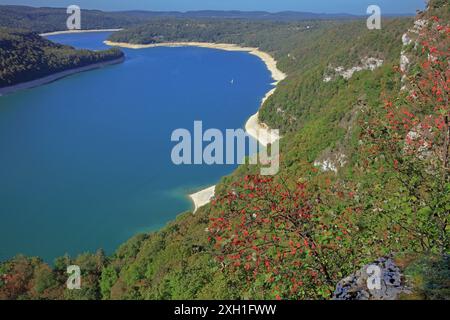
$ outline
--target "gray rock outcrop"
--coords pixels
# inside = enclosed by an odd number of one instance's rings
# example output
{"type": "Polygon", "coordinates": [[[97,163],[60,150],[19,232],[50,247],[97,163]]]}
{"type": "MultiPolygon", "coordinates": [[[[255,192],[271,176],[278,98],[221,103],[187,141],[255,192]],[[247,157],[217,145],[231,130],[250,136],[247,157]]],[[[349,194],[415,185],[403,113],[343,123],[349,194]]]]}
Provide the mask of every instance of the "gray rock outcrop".
{"type": "Polygon", "coordinates": [[[406,294],[410,293],[410,289],[406,285],[400,269],[391,258],[387,257],[388,258],[380,258],[373,263],[365,266],[353,274],[347,277],[339,282],[333,295],[333,300],[397,300],[402,293],[406,294]],[[377,289],[372,287],[370,283],[374,284],[373,279],[377,276],[373,273],[373,269],[380,270],[377,289]]]}

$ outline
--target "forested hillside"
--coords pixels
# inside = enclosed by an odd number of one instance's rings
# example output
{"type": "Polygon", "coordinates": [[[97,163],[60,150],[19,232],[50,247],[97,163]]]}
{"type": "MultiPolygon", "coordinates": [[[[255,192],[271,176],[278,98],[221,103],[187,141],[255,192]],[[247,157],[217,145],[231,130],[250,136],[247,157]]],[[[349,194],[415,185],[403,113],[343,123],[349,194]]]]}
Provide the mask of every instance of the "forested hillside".
{"type": "Polygon", "coordinates": [[[82,67],[101,62],[115,60],[123,57],[123,53],[117,49],[112,49],[96,52],[85,50],[77,50],[71,47],[56,44],[39,36],[38,34],[25,31],[2,28],[0,28],[0,88],[24,82],[33,80],[66,70],[82,67]]]}
{"type": "MultiPolygon", "coordinates": [[[[146,23],[152,20],[167,19],[237,19],[244,19],[248,21],[293,21],[310,20],[351,19],[356,17],[350,15],[340,14],[320,14],[297,12],[282,12],[278,13],[258,12],[224,11],[206,11],[172,12],[134,11],[114,12],[105,12],[97,10],[86,10],[82,8],[82,29],[99,29],[124,28],[146,23]]],[[[56,31],[65,30],[67,17],[66,8],[38,8],[22,6],[4,5],[0,5],[0,27],[17,28],[26,29],[41,33],[56,31]]]]}
{"type": "MultiPolygon", "coordinates": [[[[67,29],[66,23],[68,16],[66,12],[67,8],[35,8],[31,7],[6,5],[0,7],[0,27],[31,30],[38,33],[42,33],[65,30],[67,29]]],[[[102,29],[121,28],[144,22],[144,20],[140,18],[112,13],[107,13],[95,10],[83,10],[82,17],[82,29],[102,29]]]]}
{"type": "Polygon", "coordinates": [[[114,255],[107,257],[101,252],[57,259],[53,269],[37,258],[18,257],[0,265],[0,298],[9,299],[313,299],[330,299],[338,281],[379,257],[392,255],[414,291],[404,298],[433,299],[449,298],[449,224],[450,182],[449,161],[450,131],[448,98],[450,13],[447,1],[435,0],[430,2],[428,11],[413,19],[385,19],[381,30],[368,30],[364,21],[336,22],[316,22],[308,28],[306,23],[259,23],[214,21],[166,20],[117,33],[110,40],[143,43],[167,41],[216,41],[259,47],[275,56],[281,69],[289,75],[262,108],[261,119],[271,126],[282,130],[280,173],[274,177],[260,177],[255,166],[242,166],[218,185],[215,200],[195,213],[186,212],[158,232],[137,235],[119,248],[114,255]],[[65,268],[69,263],[81,266],[83,281],[82,290],[64,290],[65,268]]]}

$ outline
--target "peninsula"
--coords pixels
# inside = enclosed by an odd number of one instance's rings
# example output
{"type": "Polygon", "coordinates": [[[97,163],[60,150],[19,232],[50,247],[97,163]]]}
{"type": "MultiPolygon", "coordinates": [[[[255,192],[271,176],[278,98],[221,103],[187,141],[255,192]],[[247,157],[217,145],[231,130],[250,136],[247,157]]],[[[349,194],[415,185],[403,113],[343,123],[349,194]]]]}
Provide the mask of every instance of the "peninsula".
{"type": "Polygon", "coordinates": [[[2,44],[0,48],[0,61],[2,61],[2,67],[0,70],[0,95],[8,94],[18,90],[30,88],[51,82],[75,73],[81,72],[103,67],[114,64],[120,63],[124,61],[124,54],[117,48],[101,51],[78,50],[72,47],[54,43],[44,38],[33,32],[4,28],[0,28],[0,41],[2,44]]]}

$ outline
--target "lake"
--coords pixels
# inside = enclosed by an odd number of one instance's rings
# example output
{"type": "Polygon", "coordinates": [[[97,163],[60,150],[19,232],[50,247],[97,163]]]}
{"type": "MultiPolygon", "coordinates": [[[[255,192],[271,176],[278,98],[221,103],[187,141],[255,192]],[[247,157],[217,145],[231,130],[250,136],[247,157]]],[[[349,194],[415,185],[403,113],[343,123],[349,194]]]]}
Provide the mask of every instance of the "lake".
{"type": "MultiPolygon", "coordinates": [[[[243,128],[248,118],[258,110],[262,98],[272,87],[270,73],[260,59],[244,52],[231,52],[194,47],[138,49],[124,49],[126,61],[122,64],[74,75],[43,86],[0,97],[0,261],[20,254],[39,256],[48,262],[66,253],[73,256],[85,252],[93,252],[102,247],[109,255],[122,243],[137,233],[157,230],[181,213],[192,209],[193,205],[187,195],[214,184],[234,170],[237,166],[175,166],[171,160],[171,151],[175,144],[170,140],[172,132],[179,128],[193,129],[194,120],[202,120],[204,128],[232,129],[243,128]]],[[[110,33],[98,32],[51,36],[50,40],[77,47],[97,50],[107,48],[103,43],[110,33]]]]}

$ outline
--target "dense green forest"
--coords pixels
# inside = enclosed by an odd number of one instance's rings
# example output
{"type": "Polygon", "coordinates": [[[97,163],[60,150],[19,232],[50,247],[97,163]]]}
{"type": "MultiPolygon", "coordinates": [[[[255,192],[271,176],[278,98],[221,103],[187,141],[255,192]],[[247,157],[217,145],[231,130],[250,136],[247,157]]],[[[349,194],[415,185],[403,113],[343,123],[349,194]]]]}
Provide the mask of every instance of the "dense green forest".
{"type": "MultiPolygon", "coordinates": [[[[67,29],[66,23],[68,16],[66,12],[67,8],[35,8],[31,7],[6,5],[0,7],[0,27],[19,29],[24,29],[40,33],[65,30],[67,29]]],[[[116,13],[107,13],[95,10],[82,10],[82,29],[102,29],[121,28],[133,25],[140,22],[144,22],[144,19],[136,17],[123,15],[116,13]]]]}
{"type": "Polygon", "coordinates": [[[411,18],[385,19],[381,30],[367,30],[365,21],[261,22],[163,19],[114,34],[110,40],[143,43],[166,41],[196,41],[233,43],[257,47],[272,54],[288,77],[280,83],[276,93],[262,106],[261,119],[272,127],[282,129],[280,173],[274,177],[259,177],[257,167],[244,165],[218,184],[214,201],[193,214],[187,211],[158,232],[136,235],[108,257],[101,251],[72,258],[68,256],[58,258],[52,268],[38,258],[20,256],[0,264],[0,299],[329,299],[338,281],[379,257],[392,255],[413,290],[407,299],[442,299],[450,297],[449,276],[449,205],[450,201],[448,80],[449,8],[447,1],[436,0],[430,2],[428,11],[417,18],[427,21],[419,31],[411,18]],[[329,71],[338,67],[352,68],[368,57],[384,60],[378,69],[357,71],[349,80],[339,76],[324,82],[329,71]],[[66,265],[80,265],[82,272],[83,285],[81,290],[65,290],[66,265]],[[319,164],[326,160],[333,163],[337,171],[323,170],[319,164]],[[408,55],[409,66],[400,68],[400,54],[408,55]],[[410,41],[402,45],[405,33],[410,41]]]}
{"type": "Polygon", "coordinates": [[[71,47],[56,44],[39,36],[38,34],[31,32],[19,30],[0,28],[0,88],[40,78],[62,71],[86,66],[97,63],[119,59],[124,56],[120,50],[116,49],[111,49],[103,51],[95,52],[87,50],[77,50],[71,47]]]}
{"type": "MultiPolygon", "coordinates": [[[[257,21],[261,20],[270,21],[292,21],[307,20],[354,19],[354,16],[343,14],[320,14],[296,12],[282,12],[278,13],[258,12],[224,11],[208,11],[170,12],[135,11],[113,12],[105,12],[97,10],[84,10],[82,7],[82,29],[99,29],[124,28],[146,23],[151,20],[155,20],[171,18],[188,19],[241,19],[257,21]]],[[[19,28],[26,29],[41,33],[64,30],[66,29],[66,22],[67,16],[65,8],[38,8],[22,6],[6,5],[0,5],[0,27],[19,28]]]]}
{"type": "Polygon", "coordinates": [[[189,41],[217,42],[226,43],[243,44],[257,46],[265,42],[274,46],[278,34],[283,40],[291,35],[299,34],[319,25],[329,25],[329,23],[316,21],[307,21],[291,23],[284,22],[262,21],[257,22],[245,20],[235,20],[231,22],[230,20],[206,19],[199,20],[189,19],[158,19],[144,24],[115,33],[110,38],[111,41],[132,43],[139,44],[145,44],[166,42],[189,41]]]}

